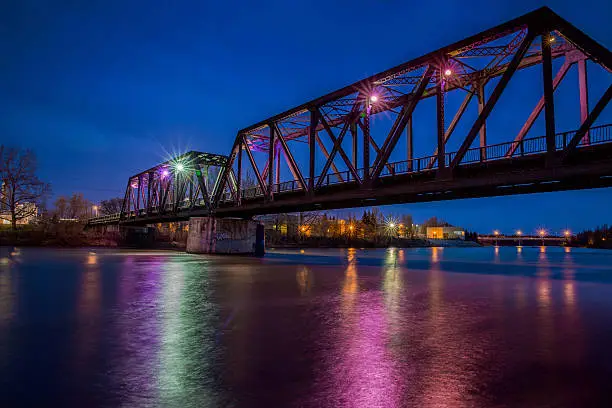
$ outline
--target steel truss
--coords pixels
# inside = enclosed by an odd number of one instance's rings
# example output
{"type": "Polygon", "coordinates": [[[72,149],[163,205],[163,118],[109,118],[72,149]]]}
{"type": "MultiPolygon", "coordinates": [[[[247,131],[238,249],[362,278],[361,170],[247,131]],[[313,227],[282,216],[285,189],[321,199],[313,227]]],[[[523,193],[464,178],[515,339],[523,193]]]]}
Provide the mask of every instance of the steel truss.
{"type": "MultiPolygon", "coordinates": [[[[221,181],[224,177],[227,170],[227,156],[200,152],[190,151],[129,178],[119,219],[123,221],[147,217],[170,217],[186,210],[204,209],[209,212],[213,211],[212,200],[216,193],[221,188],[221,181]]],[[[230,176],[230,184],[226,183],[229,194],[235,192],[231,187],[235,185],[234,178],[230,176]]]]}
{"type": "Polygon", "coordinates": [[[373,190],[382,178],[400,171],[426,170],[435,171],[438,178],[452,179],[461,165],[478,161],[485,164],[490,159],[511,158],[524,154],[532,142],[525,137],[543,110],[546,122],[545,149],[547,165],[568,160],[576,149],[590,144],[589,130],[611,97],[612,88],[608,88],[592,110],[588,107],[586,61],[590,60],[612,71],[612,53],[546,7],[542,8],[491,29],[363,80],[248,127],[238,132],[218,187],[212,195],[211,208],[243,205],[243,201],[265,196],[265,202],[272,202],[285,191],[301,192],[310,199],[324,193],[323,188],[331,184],[344,183],[361,190],[373,190]],[[513,142],[496,146],[487,145],[487,119],[516,72],[534,66],[541,66],[544,86],[542,96],[513,142]],[[578,65],[579,75],[581,126],[576,132],[563,134],[564,142],[559,146],[559,135],[555,126],[553,93],[573,65],[578,65]],[[428,98],[436,98],[437,138],[431,156],[417,159],[413,158],[412,115],[419,102],[428,98]],[[456,152],[446,152],[446,144],[472,100],[477,102],[478,115],[456,152]],[[383,113],[395,119],[382,145],[376,143],[370,134],[370,119],[383,113]],[[445,93],[464,92],[465,100],[446,124],[445,93]],[[392,163],[389,160],[404,132],[407,140],[405,161],[392,163]],[[281,163],[285,163],[291,175],[291,180],[281,180],[281,163]],[[307,149],[308,160],[296,160],[295,149],[307,149]],[[561,69],[553,75],[551,62],[556,59],[564,59],[561,69]],[[256,185],[245,186],[245,172],[252,172],[256,185]],[[325,157],[324,166],[317,166],[315,157],[325,157]],[[484,90],[486,84],[495,85],[487,97],[484,90]],[[372,104],[373,94],[378,100],[372,104]],[[257,162],[256,156],[265,158],[257,162]]]}
{"type": "Polygon", "coordinates": [[[128,178],[121,214],[103,217],[93,223],[186,219],[193,215],[248,216],[279,211],[297,211],[326,208],[422,201],[608,186],[612,184],[612,125],[597,125],[596,121],[612,97],[612,85],[608,86],[593,107],[589,107],[587,60],[612,73],[612,53],[546,7],[542,8],[491,29],[385,71],[240,130],[237,135],[229,156],[190,152],[128,178]],[[516,72],[533,67],[541,69],[543,88],[541,97],[512,141],[494,144],[487,143],[487,120],[516,72]],[[554,93],[573,66],[577,66],[579,97],[576,104],[580,114],[580,124],[578,130],[558,131],[555,121],[554,93]],[[427,98],[435,98],[435,142],[428,156],[415,158],[413,128],[416,107],[427,98]],[[382,142],[373,139],[371,122],[379,116],[387,118],[391,125],[382,142]],[[462,118],[469,131],[460,137],[460,148],[449,153],[447,144],[462,118]],[[457,112],[449,112],[445,100],[450,93],[465,94],[457,112]],[[545,134],[538,137],[527,136],[540,115],[545,119],[545,134]],[[478,115],[473,122],[466,122],[465,112],[475,103],[478,115]],[[406,138],[406,149],[397,150],[400,138],[406,138]],[[281,166],[287,166],[290,179],[283,179],[281,166]],[[553,71],[553,60],[563,61],[557,72],[553,71]],[[405,160],[390,161],[399,151],[405,160]]]}

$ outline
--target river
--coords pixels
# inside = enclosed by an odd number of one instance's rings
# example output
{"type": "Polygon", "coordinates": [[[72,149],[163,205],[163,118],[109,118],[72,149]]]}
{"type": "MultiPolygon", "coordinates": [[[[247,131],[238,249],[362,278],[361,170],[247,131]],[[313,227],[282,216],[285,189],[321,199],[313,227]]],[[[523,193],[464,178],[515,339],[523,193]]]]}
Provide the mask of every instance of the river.
{"type": "Polygon", "coordinates": [[[60,406],[67,407],[565,407],[612,406],[612,252],[565,248],[438,248],[370,250],[272,250],[263,258],[192,255],[177,252],[88,249],[1,248],[0,253],[0,407],[60,406]]]}

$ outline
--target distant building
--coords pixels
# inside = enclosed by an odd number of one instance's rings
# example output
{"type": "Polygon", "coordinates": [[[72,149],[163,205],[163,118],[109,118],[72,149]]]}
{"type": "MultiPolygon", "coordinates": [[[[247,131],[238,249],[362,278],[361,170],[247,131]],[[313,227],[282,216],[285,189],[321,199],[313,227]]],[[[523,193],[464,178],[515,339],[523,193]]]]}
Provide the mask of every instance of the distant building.
{"type": "Polygon", "coordinates": [[[429,239],[458,239],[465,240],[465,232],[462,228],[456,227],[427,227],[427,231],[426,236],[429,239]]]}
{"type": "Polygon", "coordinates": [[[275,214],[273,215],[264,215],[256,217],[256,220],[262,222],[266,231],[275,231],[279,232],[283,235],[287,235],[292,236],[298,234],[299,222],[299,216],[292,214],[275,214]]]}
{"type": "MultiPolygon", "coordinates": [[[[22,210],[31,215],[17,220],[17,225],[24,225],[29,224],[35,222],[38,216],[38,209],[35,203],[28,202],[24,203],[17,204],[17,212],[22,212],[22,210]]],[[[4,225],[11,225],[11,212],[7,210],[2,210],[0,214],[2,216],[1,223],[4,225]]]]}

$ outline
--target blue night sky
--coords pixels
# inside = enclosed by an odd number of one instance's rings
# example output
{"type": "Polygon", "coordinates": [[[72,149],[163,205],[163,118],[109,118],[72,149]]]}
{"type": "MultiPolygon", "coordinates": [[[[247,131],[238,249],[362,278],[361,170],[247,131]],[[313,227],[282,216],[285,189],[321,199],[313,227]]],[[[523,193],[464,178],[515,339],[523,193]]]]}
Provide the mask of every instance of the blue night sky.
{"type": "MultiPolygon", "coordinates": [[[[41,178],[52,183],[55,195],[82,192],[92,201],[122,195],[127,177],[167,158],[166,152],[190,149],[228,154],[237,131],[262,119],[542,6],[547,5],[609,49],[612,45],[612,3],[598,0],[540,2],[531,0],[414,2],[410,1],[241,1],[67,1],[22,0],[4,3],[0,17],[0,143],[34,149],[39,157],[41,178]]],[[[577,230],[610,221],[608,210],[612,201],[612,189],[596,190],[394,206],[383,210],[394,213],[412,212],[417,222],[434,215],[456,224],[483,232],[496,228],[510,232],[517,228],[530,232],[541,225],[553,231],[567,227],[577,230]]],[[[610,107],[603,113],[610,117],[610,107]]]]}

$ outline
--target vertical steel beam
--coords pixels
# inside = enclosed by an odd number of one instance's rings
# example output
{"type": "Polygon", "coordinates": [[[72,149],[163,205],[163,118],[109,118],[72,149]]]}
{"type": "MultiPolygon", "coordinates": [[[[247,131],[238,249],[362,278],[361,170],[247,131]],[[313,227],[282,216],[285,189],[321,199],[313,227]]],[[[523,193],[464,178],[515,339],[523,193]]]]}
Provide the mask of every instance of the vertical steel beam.
{"type": "Polygon", "coordinates": [[[414,152],[413,139],[413,134],[412,115],[409,116],[406,127],[407,153],[408,167],[408,171],[412,171],[413,167],[414,152]]]}
{"type": "MultiPolygon", "coordinates": [[[[487,160],[486,148],[487,144],[486,119],[479,131],[480,161],[483,162],[487,160]]],[[[479,82],[477,91],[478,105],[478,113],[479,115],[483,112],[485,104],[485,89],[484,82],[479,82]]]]}
{"type": "Polygon", "coordinates": [[[129,212],[130,204],[130,194],[129,196],[130,189],[130,185],[131,181],[132,180],[128,179],[128,182],[124,196],[124,199],[122,204],[122,208],[120,214],[120,219],[123,219],[124,215],[129,212]]]}
{"type": "Polygon", "coordinates": [[[358,168],[358,139],[357,126],[357,122],[351,123],[350,130],[352,137],[352,163],[355,168],[358,168]]]}
{"type": "Polygon", "coordinates": [[[148,174],[147,193],[146,206],[146,210],[147,214],[149,214],[151,210],[151,187],[153,183],[154,176],[154,172],[149,172],[148,174]]]}
{"type": "MultiPolygon", "coordinates": [[[[276,142],[275,153],[276,166],[275,171],[275,184],[280,184],[280,173],[281,159],[281,155],[280,146],[278,142],[276,142]]],[[[283,137],[281,135],[276,133],[277,132],[275,129],[275,134],[277,134],[278,138],[283,137]]]]}
{"type": "Polygon", "coordinates": [[[366,94],[366,101],[365,114],[363,122],[363,129],[362,127],[363,135],[363,183],[365,184],[369,183],[370,179],[370,120],[371,106],[366,94]]]}
{"type": "Polygon", "coordinates": [[[140,202],[142,187],[142,174],[141,174],[139,175],[138,176],[138,194],[136,194],[136,209],[135,207],[136,212],[136,216],[138,216],[140,211],[140,202]]]}
{"type": "Polygon", "coordinates": [[[316,149],[315,144],[315,140],[317,137],[318,115],[318,109],[314,108],[316,109],[311,109],[310,114],[309,141],[309,171],[308,190],[310,194],[314,194],[315,176],[316,172],[315,165],[315,155],[316,149]]]}
{"type": "Polygon", "coordinates": [[[242,191],[242,152],[243,140],[240,140],[237,147],[238,150],[237,155],[237,184],[236,205],[239,206],[241,205],[242,191]]]}
{"type": "MultiPolygon", "coordinates": [[[[579,89],[580,107],[580,120],[582,124],[587,119],[589,112],[588,95],[588,91],[587,68],[586,61],[587,60],[583,59],[578,62],[579,89]]],[[[590,144],[590,135],[587,130],[584,137],[582,142],[587,145],[590,144]]]]}
{"type": "Polygon", "coordinates": [[[275,156],[274,158],[275,144],[275,137],[274,126],[271,124],[269,124],[269,138],[268,161],[268,188],[267,192],[269,201],[273,198],[274,178],[274,162],[275,156]]]}
{"type": "MultiPolygon", "coordinates": [[[[467,88],[467,93],[459,108],[455,114],[448,127],[445,133],[445,144],[449,140],[463,114],[464,114],[474,94],[473,87],[467,88]]],[[[432,158],[427,167],[430,170],[437,161],[437,157],[438,150],[436,146],[433,156],[437,156],[432,158]]]]}
{"type": "Polygon", "coordinates": [[[441,70],[443,68],[439,68],[438,71],[439,75],[436,95],[436,108],[437,130],[437,150],[438,172],[444,169],[446,165],[445,158],[445,133],[444,110],[444,81],[441,70]]]}
{"type": "Polygon", "coordinates": [[[547,33],[540,36],[541,40],[542,56],[542,65],[544,96],[544,107],[546,136],[547,158],[549,161],[553,159],[556,151],[555,134],[554,96],[552,66],[552,60],[550,34],[547,33]]]}

